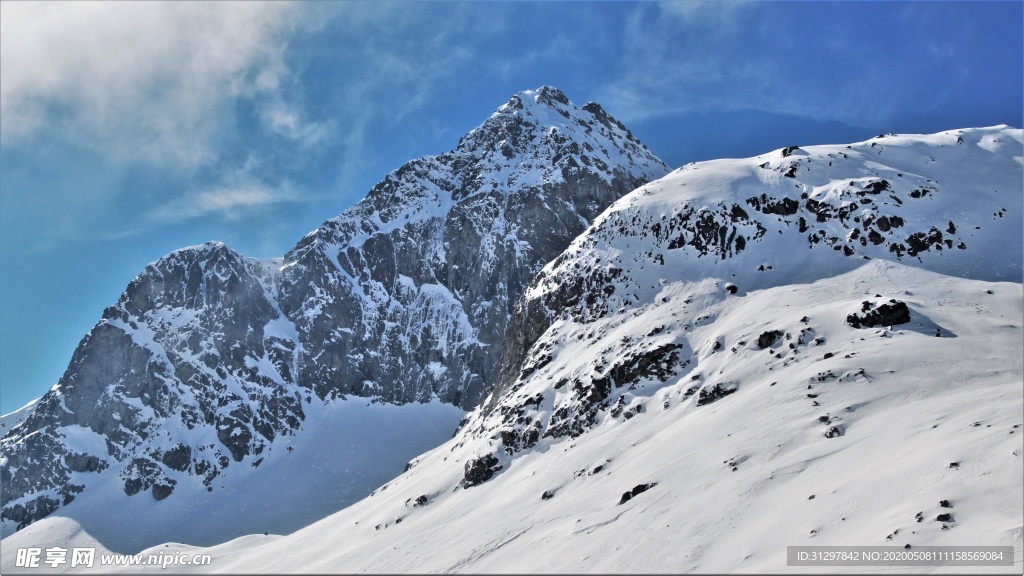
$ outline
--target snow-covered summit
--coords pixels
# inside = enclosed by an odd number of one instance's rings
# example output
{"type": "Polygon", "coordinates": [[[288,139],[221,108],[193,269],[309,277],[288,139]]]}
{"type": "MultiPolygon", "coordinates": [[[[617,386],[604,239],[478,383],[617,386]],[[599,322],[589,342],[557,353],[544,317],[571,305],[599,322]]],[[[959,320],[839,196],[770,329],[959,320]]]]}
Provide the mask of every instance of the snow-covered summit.
{"type": "Polygon", "coordinates": [[[493,381],[505,325],[515,303],[536,271],[553,258],[607,206],[636,187],[668,172],[668,168],[621,125],[594,103],[578,108],[556,88],[544,87],[516,94],[448,153],[416,159],[388,174],[362,201],[307,235],[285,257],[281,287],[283,310],[296,321],[300,334],[310,334],[316,345],[305,343],[304,349],[328,352],[303,363],[303,377],[321,397],[351,393],[380,396],[389,401],[425,401],[434,396],[467,408],[475,405],[493,381]]]}
{"type": "MultiPolygon", "coordinates": [[[[348,244],[358,247],[372,234],[385,233],[419,220],[445,216],[457,204],[476,194],[522,192],[542,195],[553,186],[584,177],[600,177],[608,185],[618,188],[629,182],[645,182],[662,176],[670,170],[621,124],[592,101],[578,109],[558,88],[544,87],[515,94],[486,120],[461,138],[456,148],[443,154],[416,159],[391,172],[355,206],[311,232],[289,254],[289,259],[297,259],[306,245],[317,241],[348,244]]],[[[554,200],[574,204],[572,195],[554,200]]]]}

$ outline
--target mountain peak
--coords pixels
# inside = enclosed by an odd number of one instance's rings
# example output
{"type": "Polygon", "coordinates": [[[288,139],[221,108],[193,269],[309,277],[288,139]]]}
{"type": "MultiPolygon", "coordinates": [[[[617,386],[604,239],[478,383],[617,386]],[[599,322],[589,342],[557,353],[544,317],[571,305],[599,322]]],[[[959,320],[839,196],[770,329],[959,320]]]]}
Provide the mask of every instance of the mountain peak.
{"type": "Polygon", "coordinates": [[[482,124],[464,136],[453,154],[473,157],[481,165],[478,174],[493,173],[495,177],[516,179],[518,174],[531,174],[541,181],[561,182],[568,173],[576,171],[596,172],[608,183],[623,174],[615,174],[624,170],[629,177],[649,181],[668,172],[668,167],[631,134],[622,123],[612,117],[596,103],[590,102],[581,108],[572,103],[562,91],[549,86],[542,86],[538,89],[519,92],[499,108],[482,124]]]}
{"type": "Polygon", "coordinates": [[[513,113],[517,111],[532,109],[536,106],[541,106],[551,108],[557,108],[572,107],[572,103],[562,91],[550,86],[545,85],[535,90],[525,90],[518,92],[511,97],[508,102],[499,107],[496,113],[513,113]]]}
{"type": "MultiPolygon", "coordinates": [[[[279,265],[244,257],[222,243],[211,242],[178,250],[148,265],[82,341],[59,385],[35,411],[43,416],[4,436],[0,454],[15,464],[4,470],[4,484],[22,487],[0,495],[0,527],[5,531],[32,523],[78,497],[77,511],[105,490],[131,497],[129,507],[138,511],[168,497],[188,508],[196,494],[222,504],[247,476],[285,465],[294,440],[324,434],[323,422],[310,414],[340,406],[350,395],[398,405],[447,404],[439,413],[447,420],[475,406],[495,382],[506,325],[532,277],[617,199],[669,170],[667,166],[599,108],[579,109],[559,90],[546,86],[517,94],[448,152],[414,159],[388,174],[363,200],[301,239],[279,265]],[[61,435],[58,425],[71,426],[91,443],[79,445],[61,435]]],[[[370,441],[353,448],[357,456],[373,454],[371,470],[357,472],[362,478],[388,477],[417,452],[392,451],[384,457],[370,441]]],[[[345,502],[334,500],[299,515],[307,523],[360,495],[353,492],[345,502]]],[[[307,494],[299,488],[275,488],[275,500],[307,503],[307,494]]],[[[259,520],[278,532],[296,529],[270,512],[259,520]]],[[[352,485],[351,472],[338,471],[318,485],[352,485]]],[[[132,545],[154,545],[153,534],[130,534],[132,545]]],[[[225,535],[232,518],[223,518],[213,532],[225,535]]],[[[446,437],[455,422],[442,425],[446,437]]],[[[361,413],[362,401],[350,404],[361,413]]]]}

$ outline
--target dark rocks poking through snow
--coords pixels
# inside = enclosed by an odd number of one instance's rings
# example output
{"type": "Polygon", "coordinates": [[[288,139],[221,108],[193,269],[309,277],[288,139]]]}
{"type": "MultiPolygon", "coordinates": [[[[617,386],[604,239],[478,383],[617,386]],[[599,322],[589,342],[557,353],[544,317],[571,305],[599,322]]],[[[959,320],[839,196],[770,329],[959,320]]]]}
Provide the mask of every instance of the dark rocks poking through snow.
{"type": "Polygon", "coordinates": [[[173,493],[174,488],[173,484],[169,485],[161,484],[154,484],[152,488],[152,495],[155,500],[159,501],[164,499],[172,493],[173,493]]]}
{"type": "MultiPolygon", "coordinates": [[[[669,343],[650,350],[640,350],[617,362],[601,375],[580,378],[571,382],[571,395],[558,401],[549,417],[543,437],[577,437],[595,425],[599,411],[612,407],[616,416],[625,412],[627,420],[643,411],[639,405],[625,410],[625,399],[614,404],[616,390],[623,387],[632,390],[647,380],[666,381],[690,363],[690,359],[679,357],[683,345],[669,343]]],[[[533,434],[543,426],[540,419],[513,417],[515,413],[503,416],[503,429],[500,433],[507,452],[511,454],[534,446],[539,439],[533,434]],[[525,432],[531,434],[525,443],[521,441],[525,432]],[[506,441],[506,436],[516,443],[506,441]]]]}
{"type": "Polygon", "coordinates": [[[109,464],[95,456],[82,453],[73,453],[65,456],[64,461],[68,469],[75,472],[99,472],[107,468],[109,464]]]}
{"type": "Polygon", "coordinates": [[[847,316],[846,321],[851,327],[858,328],[867,328],[877,326],[889,326],[907,323],[911,320],[909,309],[904,302],[893,299],[862,315],[856,313],[852,313],[847,316]]]}
{"type": "Polygon", "coordinates": [[[61,501],[45,495],[42,497],[30,500],[24,503],[19,503],[4,509],[0,514],[0,518],[17,522],[17,529],[19,530],[38,520],[47,516],[53,512],[61,505],[61,501]]]}
{"type": "Polygon", "coordinates": [[[760,349],[764,349],[773,345],[779,338],[783,336],[782,332],[778,330],[771,330],[763,333],[759,336],[757,344],[760,349]]]}
{"type": "Polygon", "coordinates": [[[713,386],[701,389],[697,402],[697,406],[701,406],[709,404],[721,399],[735,392],[738,388],[735,383],[729,384],[724,384],[720,383],[713,386]]]}
{"type": "Polygon", "coordinates": [[[488,454],[478,458],[467,462],[465,466],[464,476],[460,484],[464,488],[476,486],[485,482],[492,478],[502,467],[495,456],[488,454]]]}
{"type": "Polygon", "coordinates": [[[657,485],[656,481],[651,483],[643,484],[638,484],[631,490],[623,493],[619,502],[619,505],[626,503],[634,497],[650,489],[657,485]]]}
{"type": "Polygon", "coordinates": [[[747,199],[746,203],[755,209],[766,214],[773,214],[781,216],[787,216],[796,214],[799,209],[800,205],[797,200],[789,198],[783,198],[777,199],[770,197],[762,193],[760,197],[752,197],[747,199]]]}
{"type": "Polygon", "coordinates": [[[542,494],[541,499],[544,500],[548,500],[554,497],[555,494],[554,491],[546,491],[542,494]]]}

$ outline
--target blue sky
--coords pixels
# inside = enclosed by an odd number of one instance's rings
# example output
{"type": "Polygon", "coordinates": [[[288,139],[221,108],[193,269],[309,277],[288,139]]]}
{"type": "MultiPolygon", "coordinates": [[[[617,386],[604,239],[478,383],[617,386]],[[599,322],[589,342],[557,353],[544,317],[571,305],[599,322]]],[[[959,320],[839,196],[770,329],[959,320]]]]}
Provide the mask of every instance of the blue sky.
{"type": "Polygon", "coordinates": [[[0,412],[9,412],[43,393],[60,378],[80,340],[146,264],[179,247],[220,239],[249,257],[280,257],[306,233],[360,199],[382,176],[413,157],[444,152],[517,91],[552,84],[578,104],[597,100],[671,166],[718,157],[745,157],[784,146],[859,141],[883,132],[925,132],[1000,124],[1022,127],[1023,2],[566,2],[351,2],[275,3],[240,2],[71,4],[14,2],[0,3],[0,412]]]}

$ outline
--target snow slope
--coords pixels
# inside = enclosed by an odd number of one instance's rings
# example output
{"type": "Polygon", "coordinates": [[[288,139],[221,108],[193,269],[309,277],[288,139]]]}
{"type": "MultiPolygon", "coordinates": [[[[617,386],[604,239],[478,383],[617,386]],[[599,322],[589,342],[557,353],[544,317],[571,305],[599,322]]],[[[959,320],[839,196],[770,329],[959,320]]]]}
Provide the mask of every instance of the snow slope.
{"type": "MultiPolygon", "coordinates": [[[[552,441],[519,456],[509,469],[477,487],[458,488],[470,444],[461,436],[418,458],[418,464],[367,499],[291,535],[254,544],[246,539],[203,550],[214,555],[210,569],[225,573],[426,572],[785,572],[786,545],[1014,545],[1017,563],[1005,572],[1021,572],[1022,487],[1021,370],[1021,285],[958,279],[879,260],[843,275],[813,283],[760,290],[710,306],[715,322],[693,329],[693,338],[722,338],[728,346],[703,358],[699,370],[709,379],[740,382],[739,392],[700,407],[695,396],[685,397],[691,375],[637,389],[630,404],[644,407],[630,420],[604,414],[600,425],[575,439],[552,441]],[[908,299],[918,321],[892,329],[853,330],[843,322],[846,312],[877,293],[908,299]],[[766,326],[799,332],[805,315],[823,343],[800,346],[788,365],[750,344],[766,326]],[[621,494],[647,482],[657,485],[621,505],[621,494]],[[946,531],[934,517],[945,511],[955,516],[946,531]],[[831,424],[843,427],[842,436],[826,439],[824,432],[831,424]],[[940,326],[950,336],[935,339],[932,326],[940,326]],[[949,500],[953,509],[940,509],[940,500],[949,500]],[[749,343],[731,352],[740,339],[749,343]],[[820,373],[836,375],[818,382],[820,373]],[[414,505],[421,494],[428,504],[414,505]]],[[[39,542],[33,527],[4,540],[4,550],[39,542]]],[[[634,324],[655,327],[667,318],[658,311],[635,317],[634,324]]],[[[679,297],[698,297],[712,286],[702,283],[679,297]]],[[[10,555],[5,551],[3,568],[10,569],[10,555]]]]}
{"type": "MultiPolygon", "coordinates": [[[[323,403],[318,400],[304,407],[306,417],[298,431],[269,442],[257,467],[248,462],[229,465],[216,478],[212,492],[185,472],[172,473],[177,483],[174,500],[165,501],[127,496],[119,475],[100,475],[89,484],[90,488],[51,517],[71,520],[109,551],[130,553],[168,541],[181,541],[208,546],[256,531],[282,534],[297,530],[358,499],[400,472],[410,459],[450,438],[453,429],[465,413],[452,405],[439,403],[395,405],[354,398],[323,403]]],[[[34,534],[27,528],[11,537],[34,534]]],[[[10,544],[3,540],[4,558],[10,544]]]]}

